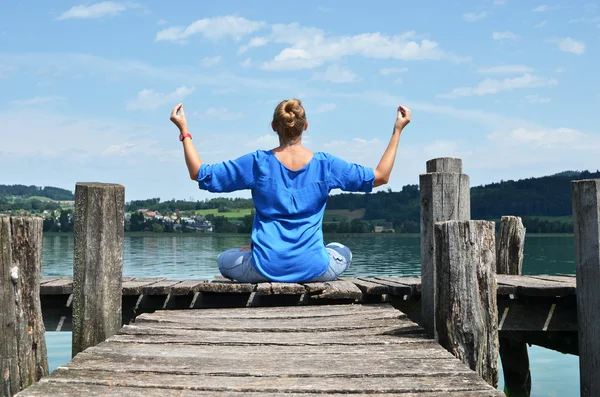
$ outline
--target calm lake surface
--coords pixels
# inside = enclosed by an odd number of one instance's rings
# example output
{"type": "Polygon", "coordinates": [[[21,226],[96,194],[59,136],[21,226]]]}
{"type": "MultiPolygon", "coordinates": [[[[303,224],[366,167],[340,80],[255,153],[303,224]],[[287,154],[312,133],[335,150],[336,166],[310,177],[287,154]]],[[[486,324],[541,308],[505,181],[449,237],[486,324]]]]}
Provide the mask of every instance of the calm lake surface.
{"type": "MultiPolygon", "coordinates": [[[[189,235],[177,236],[164,234],[142,236],[126,235],[124,243],[124,276],[168,277],[173,278],[211,278],[218,273],[216,258],[219,253],[229,248],[248,245],[248,236],[189,235]]],[[[420,275],[420,240],[418,236],[388,235],[331,235],[326,237],[327,242],[337,241],[351,247],[353,254],[353,263],[344,276],[410,276],[420,275]]],[[[579,396],[579,386],[578,357],[533,346],[529,348],[532,379],[532,397],[579,396]]],[[[528,235],[526,239],[523,269],[523,274],[575,274],[573,235],[528,235]]],[[[72,276],[73,256],[73,235],[44,235],[42,277],[61,276],[72,276]]],[[[70,361],[71,347],[71,332],[46,332],[50,371],[70,361]]],[[[503,376],[501,372],[499,389],[503,389],[503,376]]]]}

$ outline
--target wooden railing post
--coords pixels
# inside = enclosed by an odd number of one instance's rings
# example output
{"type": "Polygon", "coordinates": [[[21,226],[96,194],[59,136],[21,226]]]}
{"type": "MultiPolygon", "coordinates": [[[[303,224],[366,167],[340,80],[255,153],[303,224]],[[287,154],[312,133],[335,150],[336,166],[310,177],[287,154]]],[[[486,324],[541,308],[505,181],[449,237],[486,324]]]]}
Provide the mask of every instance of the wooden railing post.
{"type": "Polygon", "coordinates": [[[420,325],[429,333],[433,335],[435,331],[435,249],[434,226],[436,222],[452,220],[470,220],[470,181],[468,175],[462,174],[462,160],[454,158],[437,158],[427,162],[426,167],[427,173],[420,175],[421,232],[421,280],[422,284],[421,301],[421,314],[420,325]]]}
{"type": "Polygon", "coordinates": [[[44,326],[42,316],[40,298],[40,288],[42,257],[42,241],[43,219],[35,217],[0,217],[0,389],[0,397],[11,397],[48,374],[48,365],[44,326]]]}
{"type": "Polygon", "coordinates": [[[122,185],[98,183],[77,183],[75,191],[74,253],[72,356],[89,347],[97,345],[116,333],[121,328],[122,314],[122,274],[124,227],[124,189],[122,185]]]}
{"type": "Polygon", "coordinates": [[[476,372],[492,386],[497,387],[498,377],[498,320],[495,271],[496,264],[495,235],[495,223],[487,221],[448,221],[435,224],[436,256],[436,339],[440,344],[476,372]]]}
{"type": "MultiPolygon", "coordinates": [[[[531,393],[531,378],[527,344],[509,336],[499,338],[499,352],[503,368],[505,387],[505,391],[508,395],[516,397],[529,397],[531,393]]],[[[525,228],[520,217],[512,216],[502,216],[499,237],[497,242],[496,269],[496,274],[522,275],[522,268],[525,237],[525,228]]]]}
{"type": "Polygon", "coordinates": [[[600,179],[593,180],[572,181],[572,194],[574,234],[576,257],[577,309],[580,376],[580,395],[584,397],[600,396],[600,335],[600,317],[597,312],[600,305],[600,179]]]}

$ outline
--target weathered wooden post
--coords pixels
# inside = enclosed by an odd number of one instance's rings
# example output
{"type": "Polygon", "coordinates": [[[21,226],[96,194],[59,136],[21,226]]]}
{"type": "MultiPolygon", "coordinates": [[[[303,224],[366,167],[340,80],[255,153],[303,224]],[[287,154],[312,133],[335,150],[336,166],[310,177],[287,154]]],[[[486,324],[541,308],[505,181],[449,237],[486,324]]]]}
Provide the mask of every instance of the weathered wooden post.
{"type": "MultiPolygon", "coordinates": [[[[531,393],[531,378],[527,344],[508,336],[499,338],[499,352],[503,368],[505,385],[505,392],[512,397],[529,397],[531,393]]],[[[496,260],[496,274],[522,275],[522,265],[526,230],[520,217],[510,216],[502,216],[499,238],[497,243],[496,260]]]]}
{"type": "Polygon", "coordinates": [[[498,375],[498,322],[495,269],[496,265],[495,234],[495,223],[487,221],[446,221],[435,224],[436,258],[436,339],[445,348],[475,371],[492,386],[497,387],[498,375]]]}
{"type": "Polygon", "coordinates": [[[597,312],[600,305],[600,179],[593,180],[572,181],[572,191],[573,213],[576,260],[577,305],[580,377],[580,396],[585,397],[600,396],[600,335],[600,317],[597,312]]]}
{"type": "Polygon", "coordinates": [[[115,184],[93,183],[77,183],[75,191],[74,253],[72,356],[87,348],[98,344],[115,334],[121,327],[122,315],[122,273],[124,226],[124,186],[115,184]]]}
{"type": "Polygon", "coordinates": [[[437,158],[427,162],[426,167],[427,173],[420,175],[421,229],[421,281],[422,285],[421,300],[421,319],[420,324],[430,335],[435,333],[435,249],[434,226],[436,222],[452,220],[470,220],[470,181],[468,175],[462,174],[462,160],[455,158],[437,158]]]}
{"type": "Polygon", "coordinates": [[[48,374],[48,363],[40,299],[40,287],[42,260],[42,241],[43,219],[35,217],[0,217],[0,389],[0,397],[11,397],[48,374]]]}

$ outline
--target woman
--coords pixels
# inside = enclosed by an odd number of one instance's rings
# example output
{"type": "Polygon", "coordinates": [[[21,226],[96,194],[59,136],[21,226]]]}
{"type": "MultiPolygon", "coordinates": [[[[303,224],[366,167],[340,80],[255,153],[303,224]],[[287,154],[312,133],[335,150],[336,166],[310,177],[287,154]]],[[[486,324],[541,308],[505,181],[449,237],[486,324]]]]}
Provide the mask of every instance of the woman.
{"type": "Polygon", "coordinates": [[[289,99],[278,104],[273,114],[272,129],[278,134],[280,145],[270,151],[258,150],[233,160],[212,164],[203,164],[192,143],[182,104],[177,105],[172,111],[170,119],[179,128],[190,178],[198,182],[200,188],[213,192],[228,192],[250,188],[256,211],[251,236],[251,247],[227,250],[217,257],[219,269],[223,276],[242,282],[254,283],[271,281],[284,282],[311,282],[335,280],[351,263],[352,255],[350,249],[338,243],[325,244],[323,240],[322,219],[330,190],[337,188],[347,191],[371,192],[372,188],[388,183],[393,166],[402,130],[410,121],[410,110],[400,105],[391,140],[376,169],[350,163],[330,154],[321,152],[314,153],[302,146],[302,134],[309,126],[300,99],[289,99]]]}

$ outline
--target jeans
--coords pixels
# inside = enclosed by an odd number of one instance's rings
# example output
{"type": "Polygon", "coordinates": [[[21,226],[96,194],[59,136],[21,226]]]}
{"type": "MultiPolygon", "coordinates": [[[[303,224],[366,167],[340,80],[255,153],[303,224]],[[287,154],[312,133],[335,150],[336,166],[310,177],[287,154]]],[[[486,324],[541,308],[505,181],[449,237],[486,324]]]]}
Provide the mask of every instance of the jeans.
{"type": "MultiPolygon", "coordinates": [[[[218,255],[217,260],[219,270],[223,276],[236,281],[248,283],[271,282],[271,281],[259,273],[255,268],[252,262],[251,255],[251,250],[247,250],[243,251],[238,248],[234,248],[223,252],[218,255]]],[[[301,282],[318,282],[333,281],[345,271],[350,266],[352,259],[352,254],[349,248],[341,244],[333,242],[326,245],[326,249],[329,254],[330,260],[329,267],[325,273],[311,280],[301,282]]]]}

